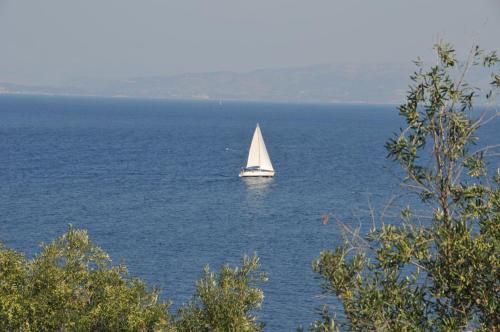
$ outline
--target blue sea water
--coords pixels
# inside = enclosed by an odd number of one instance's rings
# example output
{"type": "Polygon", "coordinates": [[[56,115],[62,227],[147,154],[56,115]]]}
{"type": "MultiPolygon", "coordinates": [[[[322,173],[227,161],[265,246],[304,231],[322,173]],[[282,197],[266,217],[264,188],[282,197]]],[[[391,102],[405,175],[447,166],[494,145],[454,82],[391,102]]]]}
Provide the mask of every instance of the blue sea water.
{"type": "MultiPolygon", "coordinates": [[[[316,311],[323,302],[336,303],[323,295],[310,265],[321,251],[341,244],[341,231],[335,223],[322,224],[320,215],[331,212],[348,224],[364,223],[369,200],[378,209],[400,190],[392,163],[385,159],[384,142],[403,124],[394,106],[248,103],[236,102],[142,100],[124,99],[0,96],[0,240],[8,246],[22,251],[31,256],[38,252],[40,243],[50,241],[65,231],[68,224],[87,229],[92,239],[109,254],[116,263],[125,262],[131,273],[162,289],[162,297],[172,299],[175,307],[189,300],[204,265],[217,269],[224,263],[238,264],[242,254],[256,251],[261,259],[262,269],[268,272],[269,282],[264,285],[265,301],[258,315],[266,324],[266,331],[292,331],[299,325],[307,325],[317,318],[316,311]],[[244,166],[251,138],[257,121],[261,126],[266,144],[277,173],[273,179],[242,179],[238,177],[239,168],[244,166]]],[[[487,141],[498,140],[499,124],[495,124],[483,133],[487,141]]]]}

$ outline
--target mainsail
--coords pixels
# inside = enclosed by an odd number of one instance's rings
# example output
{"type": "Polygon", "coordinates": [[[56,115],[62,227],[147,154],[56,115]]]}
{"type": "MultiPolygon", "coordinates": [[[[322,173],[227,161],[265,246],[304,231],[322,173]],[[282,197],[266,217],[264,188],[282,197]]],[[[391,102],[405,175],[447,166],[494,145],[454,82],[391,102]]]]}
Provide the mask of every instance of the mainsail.
{"type": "Polygon", "coordinates": [[[259,167],[261,170],[265,170],[274,171],[272,164],[267,151],[261,131],[259,125],[257,124],[252,140],[249,152],[247,164],[247,168],[255,167],[259,167]]]}

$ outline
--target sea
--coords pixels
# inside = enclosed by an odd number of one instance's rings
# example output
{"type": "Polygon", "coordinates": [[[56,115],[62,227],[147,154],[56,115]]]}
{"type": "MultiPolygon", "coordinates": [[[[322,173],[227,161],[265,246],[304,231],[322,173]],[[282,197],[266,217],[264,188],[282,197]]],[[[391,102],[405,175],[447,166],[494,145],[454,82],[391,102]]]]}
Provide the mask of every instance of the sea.
{"type": "MultiPolygon", "coordinates": [[[[205,264],[216,272],[223,264],[238,265],[244,254],[258,253],[262,270],[268,273],[269,281],[262,286],[265,296],[262,308],[255,313],[265,324],[265,331],[293,331],[300,325],[306,327],[317,318],[321,305],[327,303],[341,315],[341,305],[332,295],[323,293],[320,279],[312,272],[311,264],[323,250],[332,249],[342,243],[344,226],[366,230],[382,215],[397,222],[397,209],[415,199],[400,186],[401,174],[396,164],[387,158],[384,143],[405,124],[393,105],[277,103],[224,101],[185,101],[114,98],[0,95],[0,240],[8,247],[21,251],[31,258],[40,251],[40,245],[51,241],[66,231],[69,225],[87,230],[92,240],[110,255],[115,264],[124,263],[132,276],[140,277],[150,285],[161,288],[161,298],[173,301],[172,311],[192,298],[205,264]],[[245,165],[251,138],[258,122],[276,172],[275,178],[238,178],[239,169],[245,165]]],[[[485,144],[499,141],[500,126],[497,120],[480,132],[485,144]]]]}

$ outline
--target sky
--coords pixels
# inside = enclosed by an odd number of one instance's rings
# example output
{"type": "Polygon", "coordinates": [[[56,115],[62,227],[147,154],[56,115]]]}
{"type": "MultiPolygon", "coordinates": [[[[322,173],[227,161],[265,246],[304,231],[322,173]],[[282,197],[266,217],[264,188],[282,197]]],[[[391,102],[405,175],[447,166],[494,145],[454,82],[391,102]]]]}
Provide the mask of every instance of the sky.
{"type": "Polygon", "coordinates": [[[433,44],[439,39],[446,39],[464,54],[475,42],[484,48],[500,50],[500,0],[234,0],[0,0],[0,81],[31,85],[64,85],[74,79],[85,78],[112,79],[220,71],[246,72],[257,69],[291,67],[324,64],[408,63],[418,56],[431,59],[433,44]]]}

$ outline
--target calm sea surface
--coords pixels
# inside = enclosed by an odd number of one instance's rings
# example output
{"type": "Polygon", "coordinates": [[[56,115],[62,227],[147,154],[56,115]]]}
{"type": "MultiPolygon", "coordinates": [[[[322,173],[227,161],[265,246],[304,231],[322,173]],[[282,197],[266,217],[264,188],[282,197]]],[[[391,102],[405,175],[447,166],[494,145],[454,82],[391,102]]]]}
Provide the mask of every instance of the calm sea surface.
{"type": "MultiPolygon", "coordinates": [[[[216,269],[225,262],[238,264],[243,253],[258,252],[264,269],[269,275],[269,282],[264,286],[265,300],[259,316],[266,324],[266,331],[292,331],[300,324],[307,325],[317,317],[316,311],[321,304],[332,300],[324,297],[309,265],[323,249],[332,248],[341,242],[340,231],[334,222],[323,226],[320,215],[332,212],[345,222],[357,225],[370,200],[378,209],[398,190],[393,164],[385,160],[384,143],[403,123],[392,106],[276,104],[227,102],[197,102],[78,98],[0,96],[0,240],[10,247],[23,251],[30,257],[38,251],[40,243],[50,241],[65,231],[68,224],[87,229],[92,239],[117,262],[125,262],[132,274],[162,288],[162,297],[173,299],[175,307],[189,300],[205,263],[216,269]],[[260,125],[277,174],[272,180],[238,178],[239,169],[245,164],[250,141],[257,121],[260,125]]],[[[498,141],[500,127],[496,124],[483,131],[486,141],[498,141]]]]}

